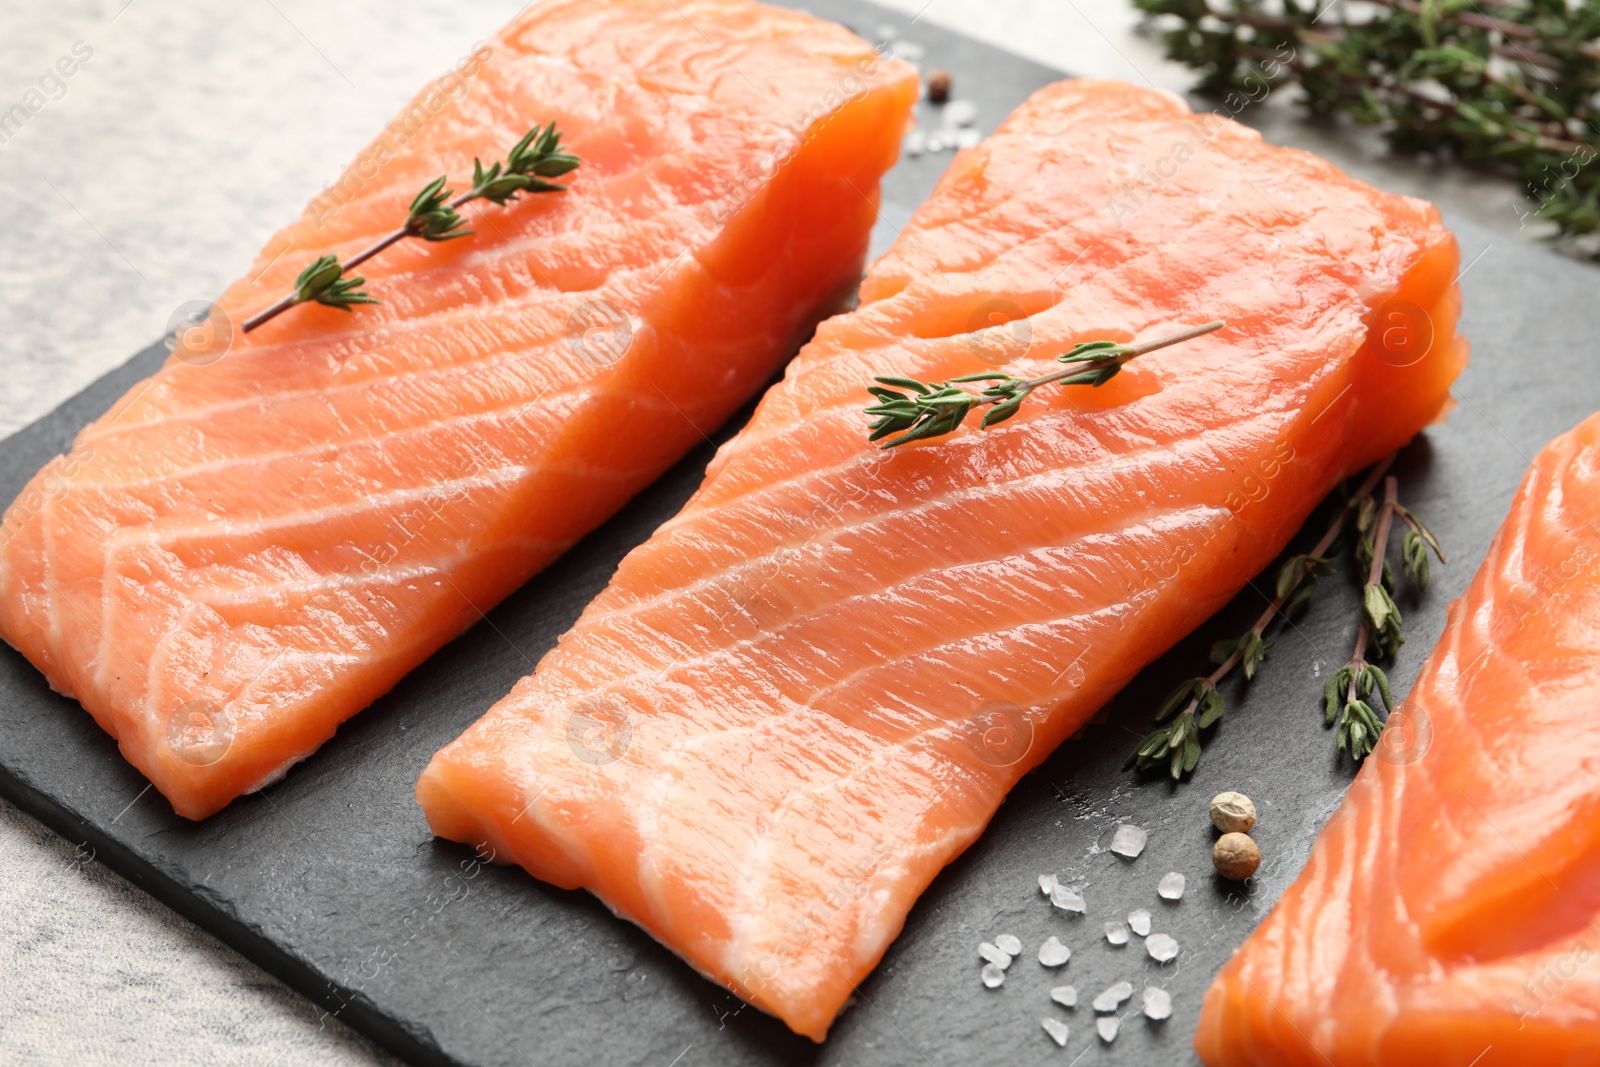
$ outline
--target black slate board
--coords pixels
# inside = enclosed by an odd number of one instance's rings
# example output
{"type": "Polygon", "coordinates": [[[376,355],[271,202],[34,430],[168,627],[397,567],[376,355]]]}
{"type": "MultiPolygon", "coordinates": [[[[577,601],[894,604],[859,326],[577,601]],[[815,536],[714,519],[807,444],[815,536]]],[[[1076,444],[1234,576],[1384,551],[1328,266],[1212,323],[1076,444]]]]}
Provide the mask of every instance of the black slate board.
{"type": "MultiPolygon", "coordinates": [[[[0,649],[0,793],[319,1002],[329,1012],[415,1063],[686,1066],[701,1064],[1195,1063],[1189,1044],[1206,983],[1297,871],[1350,779],[1319,719],[1320,679],[1347,657],[1355,593],[1338,580],[1273,651],[1270,667],[1219,728],[1232,744],[1211,746],[1191,784],[1136,784],[1119,765],[1162,693],[1205,661],[1210,640],[1240,631],[1265,601],[1254,587],[1115,699],[1106,721],[1090,726],[1017,787],[983,838],[934,883],[825,1046],[819,1048],[707,982],[586,894],[557,891],[513,869],[474,867],[469,850],[430,838],[411,789],[427,759],[503,694],[573,621],[625,552],[673,513],[698,483],[712,448],[701,447],[621,513],[355,720],[282,782],[197,826],[175,816],[74,702],[55,697],[20,655],[0,649]],[[1261,808],[1262,872],[1242,890],[1211,878],[1205,800],[1223,787],[1247,791],[1261,808]],[[1086,1000],[1119,978],[1162,984],[1175,994],[1174,1017],[1156,1025],[1130,1013],[1114,1046],[1100,1046],[1087,1006],[1068,1013],[1047,1002],[1049,985],[1072,981],[1086,1000]],[[1159,967],[1134,945],[1112,949],[1100,935],[1101,922],[1143,905],[1183,948],[1176,961],[1159,967]],[[1007,931],[1028,945],[1002,990],[980,987],[976,943],[1007,931]],[[1035,880],[1044,871],[1086,883],[1089,915],[1071,919],[1045,905],[1035,880]],[[1114,824],[1125,819],[1151,831],[1145,855],[1130,863],[1105,851],[1114,824]],[[1030,958],[1050,932],[1072,944],[1074,960],[1056,977],[1030,958]],[[1188,874],[1189,891],[1177,905],[1157,900],[1154,883],[1168,869],[1188,874]],[[1074,1031],[1065,1053],[1049,1043],[1038,1023],[1047,1014],[1065,1019],[1074,1031]]],[[[1461,406],[1404,453],[1399,469],[1408,499],[1445,536],[1454,561],[1420,603],[1404,602],[1412,637],[1391,675],[1404,692],[1488,544],[1528,459],[1551,437],[1600,407],[1593,339],[1600,335],[1599,273],[1463,223],[1465,328],[1477,351],[1457,390],[1461,406]]],[[[35,470],[161,359],[157,345],[0,446],[0,499],[11,500],[35,470]]],[[[984,130],[1056,73],[920,24],[910,34],[979,106],[984,130]]],[[[907,160],[885,181],[887,237],[923,199],[949,156],[907,160]]],[[[882,22],[906,29],[906,17],[839,0],[806,5],[871,35],[882,22]]]]}

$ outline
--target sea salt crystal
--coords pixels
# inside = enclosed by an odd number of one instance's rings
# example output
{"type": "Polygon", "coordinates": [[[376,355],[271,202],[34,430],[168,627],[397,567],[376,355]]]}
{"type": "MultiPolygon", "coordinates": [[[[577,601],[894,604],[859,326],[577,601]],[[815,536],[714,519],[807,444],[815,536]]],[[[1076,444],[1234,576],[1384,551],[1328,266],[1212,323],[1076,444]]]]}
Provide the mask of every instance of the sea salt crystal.
{"type": "Polygon", "coordinates": [[[1134,934],[1143,937],[1150,933],[1152,920],[1151,913],[1144,909],[1138,909],[1129,913],[1127,921],[1134,934]]]}
{"type": "Polygon", "coordinates": [[[1154,959],[1160,962],[1165,962],[1174,958],[1179,953],[1179,946],[1175,939],[1163,933],[1149,935],[1145,942],[1148,954],[1154,959]]]}
{"type": "Polygon", "coordinates": [[[1068,1025],[1056,1019],[1050,1018],[1041,1019],[1041,1025],[1058,1046],[1065,1047],[1069,1038],[1069,1029],[1068,1025]]]}
{"type": "Polygon", "coordinates": [[[1127,981],[1121,981],[1109,987],[1095,998],[1092,1005],[1095,1011],[1103,1013],[1116,1011],[1123,1002],[1130,998],[1133,992],[1133,985],[1127,981]]]}
{"type": "Polygon", "coordinates": [[[945,104],[941,113],[941,120],[944,127],[952,130],[971,125],[976,119],[978,112],[976,103],[968,99],[955,99],[945,104]]]}
{"type": "Polygon", "coordinates": [[[1038,883],[1043,894],[1048,897],[1052,892],[1058,883],[1057,877],[1053,874],[1042,874],[1038,876],[1038,883]]]}
{"type": "Polygon", "coordinates": [[[1002,969],[1008,968],[1012,961],[1012,955],[991,942],[983,942],[978,947],[979,956],[989,963],[1002,969]]]}
{"type": "Polygon", "coordinates": [[[1158,895],[1167,900],[1177,900],[1181,898],[1185,888],[1186,880],[1183,874],[1176,872],[1169,872],[1161,878],[1158,887],[1158,895]]]}
{"type": "Polygon", "coordinates": [[[1163,989],[1155,987],[1146,987],[1143,994],[1143,1011],[1147,1018],[1157,1021],[1164,1020],[1170,1017],[1172,1009],[1172,999],[1170,993],[1163,989]]]}
{"type": "Polygon", "coordinates": [[[995,938],[994,943],[1001,951],[1012,957],[1019,955],[1023,947],[1019,938],[1010,934],[1002,934],[995,938]]]}
{"type": "Polygon", "coordinates": [[[1115,1016],[1103,1016],[1096,1019],[1096,1028],[1100,1038],[1107,1043],[1114,1041],[1120,1029],[1120,1019],[1115,1016]]]}
{"type": "Polygon", "coordinates": [[[1038,957],[1041,964],[1047,967],[1058,967],[1067,963],[1071,956],[1071,949],[1052,935],[1040,947],[1038,957]]]}
{"type": "Polygon", "coordinates": [[[1075,913],[1083,913],[1086,909],[1086,902],[1080,893],[1058,884],[1051,890],[1051,901],[1056,908],[1075,913]]]}
{"type": "Polygon", "coordinates": [[[1104,928],[1106,940],[1112,945],[1119,946],[1127,944],[1129,940],[1129,929],[1127,925],[1118,919],[1117,921],[1109,921],[1104,924],[1104,928]]]}
{"type": "Polygon", "coordinates": [[[981,977],[984,986],[991,989],[999,988],[1005,982],[1005,973],[1002,968],[992,963],[988,963],[982,968],[981,977]]]}
{"type": "Polygon", "coordinates": [[[903,146],[906,154],[911,157],[921,156],[927,149],[927,133],[920,129],[915,129],[906,135],[903,146]]]}
{"type": "Polygon", "coordinates": [[[932,153],[943,152],[946,146],[944,141],[939,135],[933,135],[928,137],[926,144],[927,150],[932,153]]]}
{"type": "Polygon", "coordinates": [[[1065,1007],[1075,1008],[1077,1001],[1077,994],[1074,986],[1070,985],[1052,987],[1050,994],[1052,1001],[1065,1007]]]}
{"type": "Polygon", "coordinates": [[[1138,857],[1145,847],[1148,833],[1136,825],[1123,823],[1116,826],[1110,845],[1110,851],[1130,859],[1138,857]]]}
{"type": "Polygon", "coordinates": [[[975,128],[963,128],[955,133],[953,143],[955,148],[967,148],[974,147],[982,141],[982,133],[975,128]]]}

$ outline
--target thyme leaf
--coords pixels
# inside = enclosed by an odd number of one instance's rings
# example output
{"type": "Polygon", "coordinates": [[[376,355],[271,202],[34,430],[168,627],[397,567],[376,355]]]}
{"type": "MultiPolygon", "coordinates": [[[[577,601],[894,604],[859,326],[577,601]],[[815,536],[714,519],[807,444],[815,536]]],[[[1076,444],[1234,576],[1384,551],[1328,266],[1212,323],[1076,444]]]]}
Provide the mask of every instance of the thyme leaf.
{"type": "Polygon", "coordinates": [[[1424,584],[1429,549],[1444,562],[1436,541],[1417,517],[1398,504],[1396,480],[1387,474],[1396,456],[1392,454],[1373,466],[1354,493],[1348,493],[1319,541],[1309,552],[1288,556],[1276,571],[1274,598],[1249,630],[1235,638],[1214,643],[1210,659],[1218,666],[1210,675],[1188,679],[1175,688],[1156,710],[1155,721],[1163,726],[1143,738],[1124,764],[1141,772],[1161,768],[1176,780],[1195,768],[1203,748],[1202,732],[1222,718],[1226,707],[1217,685],[1238,667],[1247,682],[1254,680],[1273,643],[1264,633],[1275,620],[1287,620],[1309,603],[1319,579],[1336,573],[1331,551],[1347,525],[1354,525],[1359,533],[1354,550],[1364,575],[1362,617],[1355,656],[1329,677],[1323,690],[1327,725],[1337,725],[1338,748],[1358,761],[1371,752],[1383,729],[1371,694],[1379,693],[1386,714],[1391,705],[1387,674],[1364,657],[1369,646],[1379,658],[1389,658],[1404,640],[1401,614],[1384,579],[1389,531],[1396,517],[1410,528],[1406,573],[1424,584]],[[1381,482],[1385,490],[1381,505],[1374,493],[1381,482]]]}
{"type": "Polygon", "coordinates": [[[877,401],[864,409],[873,420],[869,428],[869,440],[875,442],[897,434],[880,446],[887,449],[948,434],[959,428],[973,409],[994,405],[982,418],[979,428],[987,428],[1011,418],[1035,389],[1048,384],[1101,386],[1112,379],[1126,363],[1142,355],[1221,329],[1226,323],[1218,320],[1159,339],[1135,345],[1103,340],[1081,343],[1056,358],[1068,368],[1029,380],[1001,372],[969,374],[934,383],[898,376],[877,376],[867,390],[877,401]],[[985,382],[990,384],[976,393],[962,386],[985,382]]]}
{"type": "Polygon", "coordinates": [[[523,193],[561,192],[566,186],[547,180],[570,172],[580,166],[580,159],[561,147],[561,135],[553,122],[548,126],[535,125],[509,150],[506,160],[486,168],[475,158],[473,186],[466,192],[456,196],[444,174],[425,185],[410,204],[405,223],[341,264],[333,255],[322,255],[299,274],[294,291],[242,323],[242,332],[249,332],[299,303],[316,302],[348,311],[356,304],[375,304],[380,302],[362,290],[365,278],[345,276],[361,264],[407,237],[436,243],[473,235],[457,209],[474,200],[483,199],[503,207],[523,193]]]}

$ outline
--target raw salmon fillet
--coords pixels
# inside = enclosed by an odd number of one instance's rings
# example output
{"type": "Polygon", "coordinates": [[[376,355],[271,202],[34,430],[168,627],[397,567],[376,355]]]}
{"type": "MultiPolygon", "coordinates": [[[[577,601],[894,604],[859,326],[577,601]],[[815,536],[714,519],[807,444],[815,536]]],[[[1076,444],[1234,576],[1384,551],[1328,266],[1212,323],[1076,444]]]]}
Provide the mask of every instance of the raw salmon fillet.
{"type": "Polygon", "coordinates": [[[277,234],[219,304],[234,324],[274,302],[317,254],[351,255],[404,221],[411,198],[438,173],[467,189],[476,157],[499,160],[530,126],[555,121],[582,162],[567,192],[527,196],[504,209],[477,202],[465,209],[476,236],[440,244],[406,240],[360,268],[379,304],[352,312],[306,304],[243,336],[216,362],[174,358],[81,434],[73,453],[46,466],[6,514],[0,564],[0,633],[93,715],[181,814],[198,819],[275,779],[416,665],[623,504],[750,397],[859,279],[883,173],[894,161],[917,91],[914,69],[887,60],[840,26],[743,0],[570,0],[535,6],[417,98],[298,221],[277,234]]]}
{"type": "Polygon", "coordinates": [[[1210,1067],[1327,1067],[1517,1067],[1600,1063],[1600,794],[1594,773],[1600,759],[1600,418],[1595,415],[1542,450],[1523,481],[1504,524],[1414,686],[1318,839],[1306,867],[1207,992],[1195,1046],[1210,1067]]]}
{"type": "Polygon", "coordinates": [[[1270,561],[1337,480],[1402,444],[1440,412],[1467,350],[1455,336],[1457,246],[1430,204],[1373,191],[1308,154],[1267,146],[1248,128],[1191,114],[1176,97],[1116,83],[1077,80],[1040,90],[980,146],[964,151],[863,285],[859,310],[826,321],[744,429],[721,450],[686,509],[623,560],[614,579],[534,672],[428,766],[417,792],[436,834],[488,848],[558,886],[588,888],[708,975],[817,1041],[889,944],[929,880],[978,836],[1010,788],[1142,667],[1216,610],[1270,561]],[[1217,318],[1226,329],[1133,361],[1107,386],[1041,389],[1010,422],[887,452],[868,444],[865,388],[876,374],[937,380],[994,366],[1027,378],[1047,373],[1076,340],[1151,338],[1217,318]],[[1401,298],[1431,312],[1435,341],[1426,352],[1379,348],[1379,311],[1401,298]]]}

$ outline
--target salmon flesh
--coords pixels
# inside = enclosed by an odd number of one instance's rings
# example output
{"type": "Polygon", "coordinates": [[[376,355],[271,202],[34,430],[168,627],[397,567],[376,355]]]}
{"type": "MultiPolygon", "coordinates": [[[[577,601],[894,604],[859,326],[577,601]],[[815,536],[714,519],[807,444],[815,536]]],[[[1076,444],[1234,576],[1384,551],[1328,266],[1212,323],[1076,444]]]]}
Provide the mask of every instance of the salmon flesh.
{"type": "Polygon", "coordinates": [[[37,476],[4,516],[0,555],[0,634],[91,713],[181,815],[199,819],[283,774],[425,658],[621,506],[764,385],[828,310],[859,281],[883,172],[894,162],[917,90],[915,73],[833,23],[743,0],[554,0],[524,13],[406,107],[300,219],[271,238],[250,270],[221,297],[210,343],[184,341],[157,374],[132,389],[37,476]],[[307,303],[244,335],[239,325],[292,289],[299,270],[324,253],[347,258],[404,222],[413,196],[440,173],[460,192],[471,186],[475,158],[498,160],[533,125],[555,122],[582,163],[563,192],[526,196],[502,209],[480,200],[464,209],[473,236],[440,244],[406,239],[359,268],[378,304],[349,312],[307,303]]]}
{"type": "Polygon", "coordinates": [[[686,508],[623,560],[612,582],[530,676],[431,762],[417,792],[436,834],[482,847],[561,887],[586,887],[718,982],[817,1041],[899,931],[913,902],[939,871],[977,838],[1011,787],[1143,667],[1224,604],[1269,563],[1338,481],[1400,446],[1441,413],[1468,350],[1457,334],[1457,245],[1431,204],[1367,188],[1311,154],[1264,145],[1255,132],[1215,115],[1194,115],[1175,96],[1111,82],[1069,80],[1039,91],[982,144],[959,153],[935,192],[864,280],[859,309],[824,322],[743,431],[722,448],[686,508]],[[1133,360],[1106,386],[1041,387],[1009,422],[886,451],[867,442],[866,388],[877,374],[933,381],[990,370],[1037,378],[1078,341],[1152,339],[1219,318],[1225,329],[1133,360]]]}
{"type": "Polygon", "coordinates": [[[1513,1067],[1600,1063],[1600,797],[1595,778],[1600,749],[1600,416],[1593,416],[1537,455],[1486,558],[1463,597],[1452,605],[1444,634],[1315,846],[1301,874],[1215,980],[1204,1001],[1195,1046],[1209,1067],[1410,1067],[1513,1067]]]}

